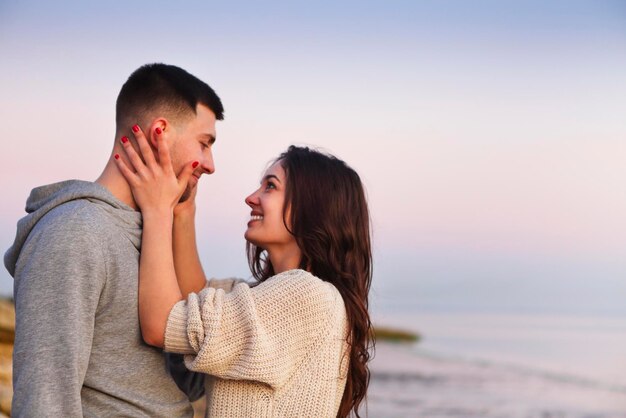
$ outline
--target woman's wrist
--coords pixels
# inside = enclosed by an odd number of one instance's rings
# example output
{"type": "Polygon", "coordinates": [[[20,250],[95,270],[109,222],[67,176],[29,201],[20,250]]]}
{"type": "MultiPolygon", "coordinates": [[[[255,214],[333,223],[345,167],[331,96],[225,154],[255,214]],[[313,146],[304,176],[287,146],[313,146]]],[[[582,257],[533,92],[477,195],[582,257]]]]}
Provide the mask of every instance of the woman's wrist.
{"type": "Polygon", "coordinates": [[[162,222],[167,222],[172,223],[174,217],[172,209],[151,209],[142,211],[142,217],[144,223],[154,221],[161,223],[162,222]]]}
{"type": "Polygon", "coordinates": [[[196,209],[195,203],[191,204],[186,202],[175,206],[173,210],[174,218],[183,220],[188,219],[192,219],[195,217],[196,209]]]}
{"type": "Polygon", "coordinates": [[[174,217],[174,223],[177,224],[193,224],[193,223],[195,219],[195,208],[191,209],[187,209],[183,211],[177,211],[175,209],[173,213],[174,217]]]}

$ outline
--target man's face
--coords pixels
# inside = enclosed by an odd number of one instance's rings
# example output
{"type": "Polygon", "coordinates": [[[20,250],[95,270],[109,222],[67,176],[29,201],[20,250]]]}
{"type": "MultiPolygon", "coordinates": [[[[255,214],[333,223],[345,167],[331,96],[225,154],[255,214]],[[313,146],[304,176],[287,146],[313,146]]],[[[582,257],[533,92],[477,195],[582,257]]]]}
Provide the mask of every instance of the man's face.
{"type": "Polygon", "coordinates": [[[216,137],[215,125],[216,121],[215,114],[206,106],[199,104],[196,109],[196,113],[195,118],[179,124],[175,127],[174,137],[170,147],[172,162],[174,170],[178,175],[186,164],[190,164],[195,161],[200,162],[189,181],[187,188],[181,197],[180,202],[185,201],[189,196],[194,187],[196,187],[199,179],[202,174],[212,174],[215,170],[212,153],[212,146],[216,137]]]}

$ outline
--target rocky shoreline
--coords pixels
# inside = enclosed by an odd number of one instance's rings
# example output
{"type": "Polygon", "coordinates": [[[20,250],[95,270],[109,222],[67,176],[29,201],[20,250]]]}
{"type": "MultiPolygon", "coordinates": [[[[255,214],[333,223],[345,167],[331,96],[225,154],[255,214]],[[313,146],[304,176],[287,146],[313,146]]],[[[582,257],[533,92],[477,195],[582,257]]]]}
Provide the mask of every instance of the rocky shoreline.
{"type": "Polygon", "coordinates": [[[12,358],[15,330],[15,309],[12,301],[8,299],[0,299],[0,418],[7,418],[11,413],[11,405],[13,392],[12,387],[12,358]]]}

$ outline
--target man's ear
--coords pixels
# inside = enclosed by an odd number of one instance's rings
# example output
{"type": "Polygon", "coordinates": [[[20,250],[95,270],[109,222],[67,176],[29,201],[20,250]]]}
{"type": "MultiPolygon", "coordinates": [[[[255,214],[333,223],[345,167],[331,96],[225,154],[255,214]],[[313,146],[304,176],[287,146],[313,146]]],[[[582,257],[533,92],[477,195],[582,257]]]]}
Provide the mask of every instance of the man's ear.
{"type": "Polygon", "coordinates": [[[167,119],[163,117],[160,117],[153,120],[145,134],[148,141],[152,148],[156,151],[158,146],[157,137],[162,136],[166,141],[172,128],[172,126],[167,119]]]}

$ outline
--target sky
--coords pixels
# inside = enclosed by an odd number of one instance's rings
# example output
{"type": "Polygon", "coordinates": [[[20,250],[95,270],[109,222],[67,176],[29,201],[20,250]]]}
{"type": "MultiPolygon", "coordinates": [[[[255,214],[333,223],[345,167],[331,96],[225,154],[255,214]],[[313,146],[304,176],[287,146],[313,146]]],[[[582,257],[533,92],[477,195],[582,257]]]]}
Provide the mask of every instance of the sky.
{"type": "MultiPolygon", "coordinates": [[[[131,72],[147,62],[176,64],[209,83],[223,99],[226,119],[217,125],[218,139],[214,147],[216,174],[202,179],[198,199],[199,249],[206,273],[213,277],[249,277],[242,238],[249,212],[243,198],[255,188],[267,163],[291,144],[315,146],[339,156],[360,172],[368,193],[374,236],[374,273],[371,308],[382,313],[408,310],[593,314],[626,314],[626,2],[620,1],[474,1],[216,2],[114,1],[98,4],[75,1],[58,2],[4,0],[0,2],[0,118],[3,122],[1,166],[0,248],[9,248],[31,188],[71,178],[95,180],[106,163],[114,140],[114,105],[119,89],[131,72]]],[[[5,270],[0,273],[0,295],[12,293],[12,278],[5,270]]]]}

